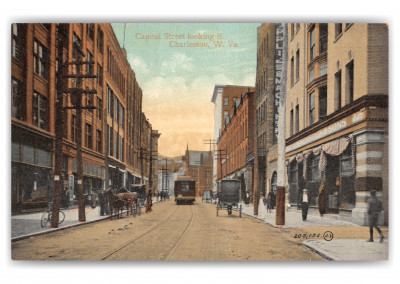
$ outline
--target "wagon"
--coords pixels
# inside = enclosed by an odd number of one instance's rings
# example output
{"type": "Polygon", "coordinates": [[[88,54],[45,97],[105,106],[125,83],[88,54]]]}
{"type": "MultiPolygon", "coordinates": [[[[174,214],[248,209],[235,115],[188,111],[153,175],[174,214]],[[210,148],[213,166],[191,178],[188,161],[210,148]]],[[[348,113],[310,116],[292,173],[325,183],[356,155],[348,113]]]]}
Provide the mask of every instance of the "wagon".
{"type": "Polygon", "coordinates": [[[241,194],[241,184],[240,180],[230,179],[224,179],[219,182],[218,187],[218,200],[216,208],[216,213],[218,217],[219,211],[220,210],[227,208],[228,215],[232,215],[232,209],[239,211],[239,216],[240,218],[242,213],[241,194]]]}
{"type": "Polygon", "coordinates": [[[135,192],[138,194],[139,204],[140,207],[145,207],[146,199],[146,185],[144,184],[132,184],[131,191],[131,192],[135,192]]]}

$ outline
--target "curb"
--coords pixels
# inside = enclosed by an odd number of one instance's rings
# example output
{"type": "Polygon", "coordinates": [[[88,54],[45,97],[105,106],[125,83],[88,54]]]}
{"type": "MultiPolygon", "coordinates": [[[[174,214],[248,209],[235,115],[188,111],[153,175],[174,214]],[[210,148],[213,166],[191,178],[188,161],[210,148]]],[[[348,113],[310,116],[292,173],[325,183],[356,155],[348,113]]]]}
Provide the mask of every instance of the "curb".
{"type": "Polygon", "coordinates": [[[303,242],[303,243],[300,244],[300,245],[313,252],[319,255],[325,259],[329,261],[334,261],[336,260],[332,258],[310,246],[303,242]]]}

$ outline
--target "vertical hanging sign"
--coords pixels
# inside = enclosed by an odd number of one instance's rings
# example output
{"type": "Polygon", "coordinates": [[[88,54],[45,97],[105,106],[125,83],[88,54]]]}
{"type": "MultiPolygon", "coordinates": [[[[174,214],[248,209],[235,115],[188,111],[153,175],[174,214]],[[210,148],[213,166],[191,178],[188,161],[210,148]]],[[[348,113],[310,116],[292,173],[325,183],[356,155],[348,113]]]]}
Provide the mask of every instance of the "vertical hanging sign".
{"type": "Polygon", "coordinates": [[[278,133],[279,129],[278,125],[279,111],[279,101],[282,87],[286,82],[282,79],[284,67],[283,57],[283,53],[285,34],[285,23],[276,23],[276,30],[275,53],[275,65],[274,88],[274,105],[273,128],[274,133],[273,138],[273,143],[276,144],[278,140],[278,133]]]}

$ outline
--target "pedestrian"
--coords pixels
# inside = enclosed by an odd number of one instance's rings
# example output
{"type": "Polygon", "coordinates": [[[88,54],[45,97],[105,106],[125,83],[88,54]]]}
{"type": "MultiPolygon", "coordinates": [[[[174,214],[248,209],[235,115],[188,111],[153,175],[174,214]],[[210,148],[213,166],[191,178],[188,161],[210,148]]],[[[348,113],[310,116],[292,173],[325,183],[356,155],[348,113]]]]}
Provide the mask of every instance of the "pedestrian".
{"type": "Polygon", "coordinates": [[[319,212],[321,217],[323,217],[323,214],[325,214],[326,206],[326,194],[324,180],[322,180],[319,189],[318,202],[318,206],[319,212]]]}
{"type": "Polygon", "coordinates": [[[245,203],[248,207],[249,206],[250,196],[249,198],[249,193],[250,192],[246,191],[245,203]]]}
{"type": "Polygon", "coordinates": [[[308,212],[308,193],[307,189],[303,189],[302,200],[302,220],[305,221],[306,221],[308,212]]]}
{"type": "Polygon", "coordinates": [[[380,242],[382,243],[384,238],[382,233],[380,229],[377,224],[378,224],[378,220],[379,214],[382,210],[382,203],[376,196],[376,192],[371,190],[370,194],[370,198],[368,202],[367,210],[369,222],[370,239],[366,242],[372,242],[374,241],[373,236],[373,228],[375,228],[378,232],[380,236],[380,242]]]}

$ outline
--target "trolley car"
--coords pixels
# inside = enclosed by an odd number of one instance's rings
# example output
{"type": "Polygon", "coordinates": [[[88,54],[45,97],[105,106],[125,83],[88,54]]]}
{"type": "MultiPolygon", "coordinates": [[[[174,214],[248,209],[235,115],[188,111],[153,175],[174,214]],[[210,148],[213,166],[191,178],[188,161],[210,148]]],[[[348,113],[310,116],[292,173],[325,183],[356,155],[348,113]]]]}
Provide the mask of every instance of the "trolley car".
{"type": "Polygon", "coordinates": [[[195,183],[196,181],[191,178],[187,176],[178,176],[174,184],[174,191],[176,205],[177,204],[187,203],[192,204],[195,200],[195,196],[196,192],[195,187],[195,183]]]}

